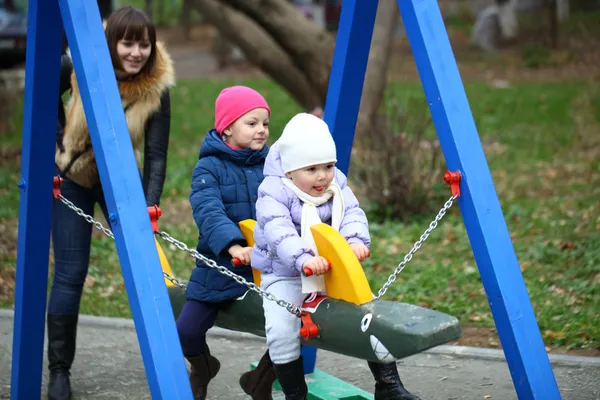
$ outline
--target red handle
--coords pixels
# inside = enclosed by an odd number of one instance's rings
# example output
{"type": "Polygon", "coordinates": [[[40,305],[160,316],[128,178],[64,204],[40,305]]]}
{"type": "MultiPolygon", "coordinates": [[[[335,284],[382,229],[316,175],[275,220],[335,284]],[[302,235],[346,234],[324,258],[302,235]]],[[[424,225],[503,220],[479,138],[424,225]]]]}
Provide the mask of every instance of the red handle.
{"type": "Polygon", "coordinates": [[[305,276],[311,276],[313,275],[313,271],[309,268],[307,267],[303,267],[303,272],[305,276]]]}
{"type": "Polygon", "coordinates": [[[238,258],[233,258],[232,261],[232,265],[234,266],[238,266],[243,265],[242,261],[238,258]]]}

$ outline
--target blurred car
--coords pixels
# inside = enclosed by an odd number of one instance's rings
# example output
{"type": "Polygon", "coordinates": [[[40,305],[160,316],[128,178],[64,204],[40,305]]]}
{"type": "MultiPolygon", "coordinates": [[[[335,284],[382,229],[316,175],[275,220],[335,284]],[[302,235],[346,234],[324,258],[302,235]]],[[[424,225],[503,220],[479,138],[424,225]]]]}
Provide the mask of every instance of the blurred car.
{"type": "Polygon", "coordinates": [[[0,0],[0,67],[10,67],[14,65],[25,61],[27,24],[27,18],[24,10],[16,6],[12,0],[0,0]]]}

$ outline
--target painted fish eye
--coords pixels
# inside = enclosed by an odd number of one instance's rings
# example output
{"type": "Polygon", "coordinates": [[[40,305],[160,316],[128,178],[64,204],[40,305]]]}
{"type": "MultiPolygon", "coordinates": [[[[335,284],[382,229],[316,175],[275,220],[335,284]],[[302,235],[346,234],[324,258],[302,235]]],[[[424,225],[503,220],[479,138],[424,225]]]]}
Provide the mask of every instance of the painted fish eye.
{"type": "Polygon", "coordinates": [[[373,316],[370,312],[369,314],[366,314],[362,319],[361,324],[361,328],[362,332],[366,332],[370,325],[373,316]]]}

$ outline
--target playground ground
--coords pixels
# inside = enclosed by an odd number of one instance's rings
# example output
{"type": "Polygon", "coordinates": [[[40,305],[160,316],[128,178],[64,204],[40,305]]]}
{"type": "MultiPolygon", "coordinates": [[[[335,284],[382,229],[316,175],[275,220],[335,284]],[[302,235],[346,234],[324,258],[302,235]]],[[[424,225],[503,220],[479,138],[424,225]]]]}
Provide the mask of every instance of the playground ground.
{"type": "MultiPolygon", "coordinates": [[[[81,316],[78,334],[77,354],[72,373],[72,383],[75,399],[106,400],[126,399],[131,400],[150,398],[144,369],[132,320],[116,318],[81,316]]],[[[425,400],[473,400],[486,399],[509,400],[517,398],[502,351],[458,346],[440,346],[424,353],[407,358],[398,362],[399,371],[407,387],[425,400]]],[[[247,398],[237,384],[238,378],[265,350],[264,339],[255,336],[216,329],[209,331],[208,342],[212,351],[222,362],[221,372],[210,385],[208,399],[238,399],[247,398]]],[[[554,372],[563,400],[600,400],[600,358],[559,355],[550,355],[554,372]]],[[[344,380],[364,390],[373,391],[373,382],[366,362],[325,351],[318,351],[317,368],[344,380]]],[[[0,399],[10,398],[10,379],[13,326],[13,311],[0,309],[0,399]]],[[[44,364],[44,386],[47,379],[47,372],[44,364]]]]}

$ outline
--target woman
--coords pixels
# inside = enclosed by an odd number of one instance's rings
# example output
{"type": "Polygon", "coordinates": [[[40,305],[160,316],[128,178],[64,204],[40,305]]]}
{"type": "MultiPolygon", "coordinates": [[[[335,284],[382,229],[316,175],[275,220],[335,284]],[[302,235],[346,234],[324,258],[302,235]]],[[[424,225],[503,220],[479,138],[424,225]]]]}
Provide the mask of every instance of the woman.
{"type": "MultiPolygon", "coordinates": [[[[165,177],[170,125],[170,104],[169,89],[175,82],[172,60],[161,43],[156,41],[156,30],[149,18],[140,10],[130,7],[123,7],[114,12],[108,19],[105,26],[106,36],[133,146],[139,157],[141,144],[144,143],[143,188],[148,206],[158,205],[163,189],[165,177]]],[[[50,377],[47,397],[51,400],[71,398],[69,371],[74,358],[78,316],[81,296],[88,269],[92,226],[58,200],[54,202],[52,232],[54,252],[54,277],[48,307],[48,353],[50,377]]],[[[93,215],[95,203],[99,204],[106,218],[107,212],[78,85],[69,56],[65,55],[61,69],[61,95],[70,88],[71,96],[66,106],[66,112],[59,106],[59,128],[55,160],[57,171],[64,179],[60,192],[88,215],[93,215]]]]}

